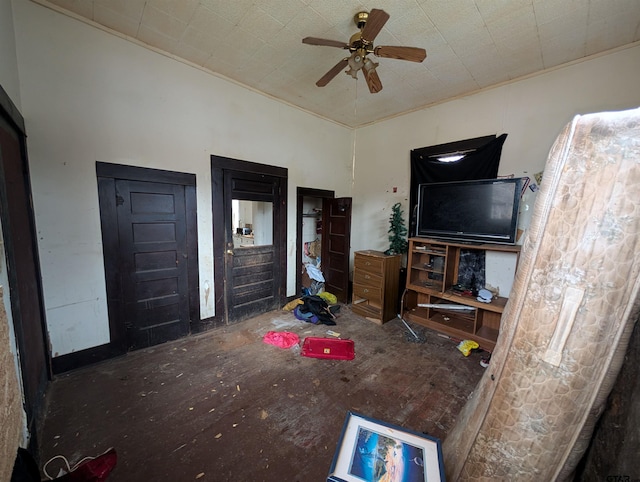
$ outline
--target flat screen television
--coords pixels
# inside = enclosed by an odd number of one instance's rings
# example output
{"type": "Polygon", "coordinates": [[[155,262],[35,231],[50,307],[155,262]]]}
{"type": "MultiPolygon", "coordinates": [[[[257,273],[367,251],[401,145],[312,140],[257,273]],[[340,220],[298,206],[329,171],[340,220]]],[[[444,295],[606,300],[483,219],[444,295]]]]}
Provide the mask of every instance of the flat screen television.
{"type": "Polygon", "coordinates": [[[520,200],[523,183],[521,178],[507,178],[452,182],[420,184],[418,193],[417,236],[473,243],[488,243],[515,244],[520,200]]]}

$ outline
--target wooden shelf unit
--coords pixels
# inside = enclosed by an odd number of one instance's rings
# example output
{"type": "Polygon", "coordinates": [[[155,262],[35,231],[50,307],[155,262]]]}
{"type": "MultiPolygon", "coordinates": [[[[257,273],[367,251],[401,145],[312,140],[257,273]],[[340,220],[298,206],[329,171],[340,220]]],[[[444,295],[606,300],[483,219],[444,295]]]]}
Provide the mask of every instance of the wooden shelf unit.
{"type": "Polygon", "coordinates": [[[430,328],[458,339],[471,339],[479,343],[482,348],[490,351],[494,349],[499,333],[501,316],[507,301],[506,297],[496,297],[489,303],[480,302],[475,297],[458,294],[451,289],[458,283],[458,273],[460,265],[460,255],[462,250],[475,250],[514,253],[516,257],[516,268],[521,246],[485,244],[469,244],[436,240],[425,238],[410,238],[409,244],[408,271],[406,289],[404,296],[402,317],[406,320],[430,328]],[[452,309],[445,306],[441,308],[436,305],[461,305],[470,309],[452,309]],[[431,305],[426,308],[418,305],[431,305]]]}

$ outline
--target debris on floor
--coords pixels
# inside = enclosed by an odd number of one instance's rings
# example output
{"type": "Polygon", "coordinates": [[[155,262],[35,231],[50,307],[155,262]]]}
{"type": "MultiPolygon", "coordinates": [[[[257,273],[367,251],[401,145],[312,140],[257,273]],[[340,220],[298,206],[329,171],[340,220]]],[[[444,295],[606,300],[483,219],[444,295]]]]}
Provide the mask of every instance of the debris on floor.
{"type": "Polygon", "coordinates": [[[472,350],[479,348],[479,344],[476,342],[472,340],[462,340],[457,346],[457,347],[464,356],[469,356],[472,350]]]}
{"type": "Polygon", "coordinates": [[[401,321],[404,325],[406,329],[404,332],[406,340],[410,342],[419,343],[426,343],[426,336],[424,336],[424,333],[419,334],[412,328],[410,326],[399,313],[397,316],[401,321]]]}
{"type": "Polygon", "coordinates": [[[335,305],[337,302],[337,297],[333,294],[329,292],[325,291],[318,293],[318,296],[326,301],[328,305],[335,305]]]}
{"type": "Polygon", "coordinates": [[[39,438],[42,461],[58,454],[94,454],[113,445],[118,452],[118,463],[106,482],[193,481],[201,471],[206,474],[196,482],[212,480],[305,481],[327,480],[327,471],[343,425],[345,410],[353,410],[444,439],[480,378],[487,370],[479,365],[481,353],[462,358],[454,342],[425,327],[409,323],[418,335],[426,334],[427,345],[405,342],[403,324],[398,318],[380,326],[353,313],[348,305],[342,305],[336,327],[306,323],[279,309],[245,321],[210,330],[146,350],[140,350],[55,377],[47,395],[47,415],[39,438]],[[306,337],[315,336],[338,342],[327,331],[339,332],[342,339],[354,339],[357,354],[353,360],[319,359],[293,355],[306,337]],[[288,350],[266,345],[262,339],[268,331],[288,331],[296,333],[302,341],[288,350]],[[304,453],[304,463],[292,463],[304,453]],[[141,398],[140,392],[159,392],[141,398]]]}
{"type": "Polygon", "coordinates": [[[324,291],[325,279],[322,272],[321,272],[319,264],[316,266],[310,263],[306,263],[304,267],[309,278],[309,286],[303,286],[302,290],[305,295],[316,295],[324,291]]]}
{"type": "Polygon", "coordinates": [[[335,319],[336,317],[329,308],[328,304],[324,299],[316,295],[311,296],[303,296],[302,299],[303,303],[296,306],[293,311],[296,318],[300,320],[315,324],[336,325],[335,319]]]}
{"type": "Polygon", "coordinates": [[[491,353],[489,353],[488,356],[482,357],[480,361],[480,365],[484,368],[486,368],[489,366],[491,357],[491,353]]]}
{"type": "Polygon", "coordinates": [[[269,331],[264,335],[263,340],[265,343],[273,345],[282,348],[287,349],[293,346],[298,344],[300,340],[297,334],[285,331],[281,332],[269,331]]]}
{"type": "Polygon", "coordinates": [[[427,338],[422,330],[413,330],[415,329],[408,330],[404,330],[405,341],[413,343],[422,344],[426,343],[427,338]]]}
{"type": "Polygon", "coordinates": [[[283,310],[288,311],[293,311],[299,304],[303,304],[303,302],[302,298],[298,298],[289,302],[283,306],[283,310]]]}

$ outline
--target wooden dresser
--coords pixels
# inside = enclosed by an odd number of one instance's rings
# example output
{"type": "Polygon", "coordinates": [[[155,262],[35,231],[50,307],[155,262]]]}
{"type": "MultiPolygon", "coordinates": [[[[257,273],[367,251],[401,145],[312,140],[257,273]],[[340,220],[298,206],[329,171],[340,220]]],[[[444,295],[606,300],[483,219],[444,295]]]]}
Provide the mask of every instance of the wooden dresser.
{"type": "Polygon", "coordinates": [[[354,252],[354,264],[352,310],[355,313],[376,323],[381,324],[397,317],[398,311],[398,296],[401,255],[385,255],[382,251],[366,250],[354,252]]]}

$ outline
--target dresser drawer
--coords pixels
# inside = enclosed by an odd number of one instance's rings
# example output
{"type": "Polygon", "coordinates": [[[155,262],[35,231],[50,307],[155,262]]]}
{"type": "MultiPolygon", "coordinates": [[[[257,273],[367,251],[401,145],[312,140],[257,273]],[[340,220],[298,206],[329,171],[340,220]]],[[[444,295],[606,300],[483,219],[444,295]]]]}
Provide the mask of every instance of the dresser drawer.
{"type": "Polygon", "coordinates": [[[381,323],[382,313],[381,307],[369,304],[365,301],[358,304],[354,304],[352,307],[353,314],[354,313],[369,319],[374,322],[381,323]]]}
{"type": "Polygon", "coordinates": [[[355,270],[354,275],[354,284],[366,285],[372,287],[382,288],[384,279],[383,276],[360,269],[361,270],[355,270]]]}
{"type": "Polygon", "coordinates": [[[372,302],[382,302],[382,290],[378,287],[374,287],[367,285],[361,285],[354,282],[353,289],[354,298],[358,297],[366,299],[372,302]]]}
{"type": "Polygon", "coordinates": [[[357,252],[354,259],[354,266],[356,271],[361,270],[371,274],[376,274],[381,277],[383,276],[384,272],[384,260],[378,257],[369,256],[363,255],[359,255],[357,252]]]}

